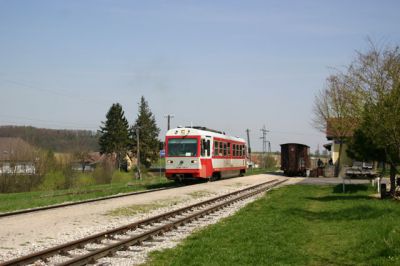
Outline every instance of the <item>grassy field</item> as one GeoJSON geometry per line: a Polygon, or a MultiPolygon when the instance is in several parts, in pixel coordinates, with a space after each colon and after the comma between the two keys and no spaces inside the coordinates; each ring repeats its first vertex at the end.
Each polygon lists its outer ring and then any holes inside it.
{"type": "Polygon", "coordinates": [[[360,185],[350,185],[346,194],[341,193],[341,187],[325,186],[298,186],[282,187],[269,193],[264,197],[241,210],[235,215],[192,235],[176,248],[151,254],[149,265],[400,265],[400,206],[398,202],[375,199],[368,196],[374,192],[370,188],[360,185]]]}
{"type": "Polygon", "coordinates": [[[125,193],[149,189],[151,189],[176,185],[173,181],[168,181],[165,177],[156,175],[158,176],[149,176],[145,177],[141,180],[132,179],[128,182],[121,181],[109,184],[83,186],[78,188],[63,190],[27,192],[21,193],[8,193],[0,194],[0,212],[6,212],[30,208],[38,207],[67,202],[78,201],[113,195],[120,193],[125,193]]]}

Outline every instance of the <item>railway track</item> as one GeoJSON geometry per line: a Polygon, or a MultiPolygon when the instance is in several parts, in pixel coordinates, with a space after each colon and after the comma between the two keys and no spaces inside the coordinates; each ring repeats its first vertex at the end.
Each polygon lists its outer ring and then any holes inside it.
{"type": "Polygon", "coordinates": [[[169,212],[113,229],[50,248],[8,261],[0,263],[1,266],[16,265],[26,265],[38,262],[54,265],[84,265],[94,263],[99,259],[105,257],[113,256],[119,251],[129,250],[130,246],[140,245],[145,241],[149,240],[156,236],[160,236],[181,226],[187,224],[218,211],[237,202],[241,201],[266,191],[285,181],[279,181],[276,179],[244,189],[220,196],[169,212]],[[56,261],[53,257],[57,257],[56,261]]]}

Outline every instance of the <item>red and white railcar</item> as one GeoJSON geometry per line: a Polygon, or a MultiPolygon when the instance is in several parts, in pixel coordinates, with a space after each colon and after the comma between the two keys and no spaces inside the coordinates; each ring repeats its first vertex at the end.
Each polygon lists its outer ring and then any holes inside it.
{"type": "Polygon", "coordinates": [[[169,130],[166,135],[165,145],[166,155],[166,177],[173,180],[196,179],[215,179],[243,175],[246,170],[246,144],[244,139],[225,135],[225,133],[201,127],[185,127],[183,128],[177,128],[169,130]]]}

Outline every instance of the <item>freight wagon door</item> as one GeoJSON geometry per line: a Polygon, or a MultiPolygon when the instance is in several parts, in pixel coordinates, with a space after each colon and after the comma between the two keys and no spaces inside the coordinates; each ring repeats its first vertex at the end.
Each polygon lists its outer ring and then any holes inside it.
{"type": "Polygon", "coordinates": [[[288,151],[289,157],[288,155],[289,159],[288,166],[290,174],[291,175],[297,171],[297,155],[296,146],[294,145],[289,145],[289,153],[288,151]]]}

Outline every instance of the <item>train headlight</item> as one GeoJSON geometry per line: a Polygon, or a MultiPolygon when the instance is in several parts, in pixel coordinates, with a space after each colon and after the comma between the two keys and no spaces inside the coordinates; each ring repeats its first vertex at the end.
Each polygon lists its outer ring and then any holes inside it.
{"type": "Polygon", "coordinates": [[[191,160],[191,162],[192,164],[197,163],[197,160],[191,160]]]}
{"type": "Polygon", "coordinates": [[[171,160],[167,160],[167,163],[172,164],[174,162],[171,160]]]}

